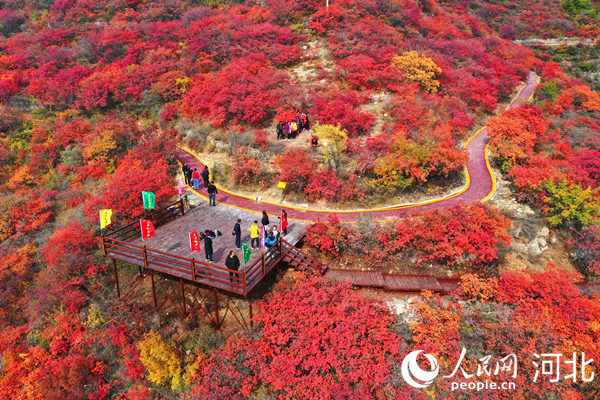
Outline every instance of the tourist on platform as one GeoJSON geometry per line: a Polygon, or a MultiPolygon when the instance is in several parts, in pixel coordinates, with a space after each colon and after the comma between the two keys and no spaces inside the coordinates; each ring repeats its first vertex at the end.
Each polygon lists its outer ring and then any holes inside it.
{"type": "Polygon", "coordinates": [[[209,196],[209,205],[216,206],[216,194],[218,194],[218,191],[215,185],[214,186],[214,182],[210,181],[209,185],[208,185],[207,189],[209,196]]]}
{"type": "Polygon", "coordinates": [[[282,214],[280,218],[280,222],[279,229],[283,235],[287,235],[288,220],[287,213],[285,209],[283,209],[282,212],[282,214]]]}
{"type": "Polygon", "coordinates": [[[249,229],[250,233],[251,241],[251,249],[255,249],[260,247],[259,237],[260,239],[260,230],[258,226],[258,221],[255,220],[254,222],[249,229]]]}
{"type": "Polygon", "coordinates": [[[194,168],[192,175],[193,188],[197,190],[199,189],[200,174],[198,172],[196,168],[194,168]]]}
{"type": "Polygon", "coordinates": [[[210,174],[208,168],[209,167],[205,165],[205,166],[201,174],[203,181],[204,188],[207,188],[209,184],[210,180],[210,174]]]}
{"type": "Polygon", "coordinates": [[[265,243],[267,250],[271,248],[277,241],[276,237],[274,236],[273,232],[270,232],[268,237],[266,238],[265,243]]]}
{"type": "Polygon", "coordinates": [[[208,261],[213,261],[213,249],[212,242],[213,240],[216,236],[214,232],[209,230],[205,230],[204,235],[203,233],[206,259],[208,261]]]}
{"type": "MultiPolygon", "coordinates": [[[[225,262],[226,267],[230,270],[238,271],[239,270],[240,262],[239,258],[237,256],[234,252],[235,251],[230,251],[230,252],[225,262]]],[[[236,272],[229,271],[230,281],[233,282],[233,278],[234,276],[238,277],[236,272]]]]}
{"type": "Polygon", "coordinates": [[[264,227],[265,227],[270,224],[268,223],[270,222],[267,214],[265,210],[262,211],[262,216],[261,223],[263,226],[264,227]]]}
{"type": "Polygon", "coordinates": [[[277,227],[277,226],[274,225],[272,229],[271,233],[278,241],[281,236],[281,235],[277,227]]]}
{"type": "Polygon", "coordinates": [[[241,248],[241,229],[240,222],[241,224],[241,219],[238,219],[233,229],[232,235],[235,236],[235,245],[237,249],[241,248]]]}

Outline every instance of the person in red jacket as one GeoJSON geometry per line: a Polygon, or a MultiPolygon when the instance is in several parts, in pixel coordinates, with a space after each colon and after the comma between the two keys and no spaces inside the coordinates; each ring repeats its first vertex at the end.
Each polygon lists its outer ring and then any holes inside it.
{"type": "Polygon", "coordinates": [[[199,173],[197,170],[197,168],[194,168],[192,175],[193,188],[197,190],[199,189],[200,174],[199,173]]]}

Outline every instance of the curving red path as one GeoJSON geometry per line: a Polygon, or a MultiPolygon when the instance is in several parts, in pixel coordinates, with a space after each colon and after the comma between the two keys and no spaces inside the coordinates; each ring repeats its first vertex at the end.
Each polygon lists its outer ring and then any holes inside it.
{"type": "MultiPolygon", "coordinates": [[[[469,203],[486,200],[495,192],[495,181],[487,157],[487,145],[490,139],[487,133],[487,127],[480,130],[467,142],[466,149],[469,160],[466,166],[467,172],[467,185],[463,190],[454,195],[439,199],[417,204],[393,206],[384,208],[353,211],[315,210],[289,207],[289,206],[265,202],[260,202],[219,188],[219,193],[216,198],[218,203],[255,212],[264,210],[273,215],[280,215],[282,208],[286,209],[290,219],[309,221],[325,220],[329,214],[336,214],[341,222],[352,222],[362,218],[373,218],[381,220],[405,218],[433,210],[446,208],[461,203],[469,203]]],[[[511,103],[508,108],[518,107],[530,100],[534,93],[538,83],[537,77],[534,72],[530,72],[525,86],[511,103]]],[[[199,170],[203,168],[202,162],[189,152],[180,148],[178,155],[179,161],[199,170]]],[[[199,195],[206,196],[205,189],[201,188],[199,195]]]]}

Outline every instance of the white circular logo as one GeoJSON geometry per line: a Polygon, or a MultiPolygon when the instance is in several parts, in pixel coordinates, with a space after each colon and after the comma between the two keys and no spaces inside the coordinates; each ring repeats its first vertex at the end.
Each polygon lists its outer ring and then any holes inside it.
{"type": "Polygon", "coordinates": [[[422,350],[418,350],[410,353],[405,357],[401,365],[401,372],[403,377],[407,384],[416,388],[427,388],[439,374],[439,368],[437,359],[432,355],[424,353],[424,357],[428,360],[431,366],[431,371],[424,371],[418,364],[417,359],[422,350]]]}

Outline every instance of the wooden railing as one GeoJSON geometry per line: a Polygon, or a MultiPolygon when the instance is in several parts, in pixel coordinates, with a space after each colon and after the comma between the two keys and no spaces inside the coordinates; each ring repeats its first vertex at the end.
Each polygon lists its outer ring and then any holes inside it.
{"type": "Polygon", "coordinates": [[[188,280],[226,289],[232,292],[245,295],[247,291],[246,279],[246,271],[237,271],[189,258],[182,257],[142,246],[135,245],[130,243],[108,237],[102,237],[104,253],[110,257],[130,262],[145,268],[188,280]]]}
{"type": "MultiPolygon", "coordinates": [[[[150,219],[155,227],[162,225],[176,218],[177,216],[186,214],[182,198],[176,202],[151,212],[150,212],[142,218],[146,219],[150,219]]],[[[107,232],[104,236],[120,240],[127,241],[134,239],[141,236],[141,230],[139,220],[114,230],[107,232]]]]}
{"type": "Polygon", "coordinates": [[[281,239],[280,241],[282,245],[282,251],[284,255],[284,259],[292,265],[296,267],[303,268],[315,274],[321,275],[325,272],[322,265],[311,257],[306,254],[302,252],[297,248],[285,240],[281,239]]]}
{"type": "MultiPolygon", "coordinates": [[[[265,251],[251,264],[237,271],[191,258],[187,258],[142,246],[137,245],[127,241],[139,236],[139,223],[133,223],[116,230],[101,238],[104,254],[109,257],[135,264],[141,267],[198,283],[214,287],[245,296],[249,293],[283,260],[287,261],[291,266],[302,268],[321,275],[324,271],[320,264],[285,240],[280,239],[270,248],[265,251]]],[[[157,225],[163,223],[172,218],[179,212],[183,213],[183,202],[178,202],[169,206],[156,211],[146,218],[153,218],[157,225]]]]}

